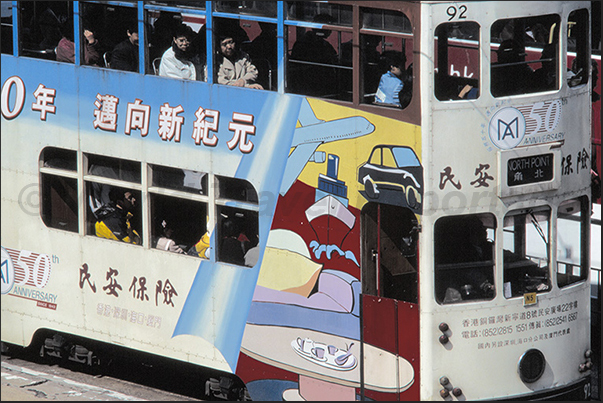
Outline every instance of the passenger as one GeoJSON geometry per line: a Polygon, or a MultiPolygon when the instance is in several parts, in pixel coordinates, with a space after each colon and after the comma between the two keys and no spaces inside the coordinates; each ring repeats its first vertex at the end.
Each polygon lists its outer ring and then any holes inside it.
{"type": "Polygon", "coordinates": [[[159,17],[154,21],[152,33],[150,36],[149,56],[151,60],[162,56],[166,49],[167,49],[171,46],[177,27],[183,24],[181,13],[165,11],[160,11],[159,17]]]}
{"type": "Polygon", "coordinates": [[[541,67],[534,72],[534,90],[537,91],[555,90],[557,86],[556,55],[556,45],[551,43],[546,45],[544,47],[540,57],[541,63],[541,67]]]}
{"type": "Polygon", "coordinates": [[[174,232],[174,228],[163,219],[160,224],[160,229],[162,236],[158,238],[155,248],[158,249],[177,253],[184,254],[184,250],[180,248],[172,238],[174,232]]]}
{"type": "MultiPolygon", "coordinates": [[[[268,64],[268,68],[274,71],[277,67],[278,62],[277,55],[277,39],[276,24],[264,22],[259,22],[261,33],[250,43],[248,51],[252,59],[255,63],[259,63],[261,60],[265,60],[268,64]]],[[[265,74],[263,81],[260,79],[257,80],[266,88],[270,85],[274,88],[276,88],[277,82],[277,74],[273,73],[271,83],[268,82],[268,74],[265,74]]],[[[258,71],[261,77],[262,71],[258,71]]]]}
{"type": "Polygon", "coordinates": [[[112,69],[136,72],[138,69],[139,64],[138,45],[139,40],[138,31],[138,22],[134,22],[130,25],[129,25],[126,31],[128,38],[116,45],[112,52],[110,63],[112,69]]]}
{"type": "MultiPolygon", "coordinates": [[[[73,28],[71,24],[64,24],[63,31],[62,29],[63,35],[57,46],[56,55],[56,60],[62,62],[75,63],[75,44],[73,38],[73,28]]],[[[88,29],[84,29],[83,34],[85,39],[84,44],[84,59],[81,63],[85,65],[102,66],[102,60],[99,41],[95,37],[93,32],[88,29]]]]}
{"type": "Polygon", "coordinates": [[[525,49],[515,40],[510,39],[502,42],[497,51],[497,63],[492,65],[491,90],[494,96],[502,96],[520,94],[530,92],[531,85],[533,81],[533,71],[525,62],[525,49]]]}
{"type": "Polygon", "coordinates": [[[232,219],[226,219],[223,223],[222,229],[223,229],[219,252],[220,260],[224,262],[240,265],[245,265],[244,250],[241,243],[238,238],[240,233],[235,223],[232,219]]]}
{"type": "Polygon", "coordinates": [[[218,69],[217,83],[221,84],[258,89],[264,89],[261,84],[256,83],[258,72],[256,68],[251,62],[248,54],[236,48],[236,42],[233,34],[227,33],[222,33],[218,35],[219,41],[219,56],[217,61],[218,69]]]}
{"type": "MultiPolygon", "coordinates": [[[[300,94],[314,96],[321,96],[336,95],[337,87],[336,72],[333,66],[338,64],[338,55],[336,51],[327,39],[331,34],[331,30],[327,29],[316,29],[314,28],[308,31],[295,42],[291,52],[290,61],[294,60],[320,64],[320,65],[296,63],[292,63],[290,71],[291,71],[290,87],[293,92],[300,94]]],[[[333,23],[333,18],[327,14],[319,14],[314,17],[313,22],[326,24],[333,23]]]]}
{"type": "Polygon", "coordinates": [[[405,71],[405,65],[406,61],[404,55],[400,52],[388,52],[385,56],[388,71],[381,76],[379,86],[375,95],[375,103],[391,104],[401,107],[399,96],[404,86],[405,71]]]}
{"type": "Polygon", "coordinates": [[[196,69],[192,61],[193,53],[189,48],[195,34],[190,27],[182,23],[176,30],[171,46],[164,53],[161,59],[159,70],[159,75],[166,77],[177,78],[191,80],[197,80],[196,69]]]}
{"type": "Polygon", "coordinates": [[[111,239],[141,245],[141,239],[138,233],[132,228],[130,220],[132,219],[136,203],[136,199],[131,191],[114,187],[109,191],[110,202],[96,211],[96,216],[99,218],[95,225],[96,236],[103,238],[111,239]]]}

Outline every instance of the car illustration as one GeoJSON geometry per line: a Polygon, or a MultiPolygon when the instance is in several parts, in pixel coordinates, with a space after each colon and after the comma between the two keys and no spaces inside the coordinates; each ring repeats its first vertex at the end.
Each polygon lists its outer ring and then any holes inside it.
{"type": "Polygon", "coordinates": [[[422,210],[423,184],[423,169],[413,149],[405,146],[387,145],[377,145],[373,149],[366,163],[360,166],[358,170],[358,182],[364,185],[364,190],[360,192],[367,200],[387,204],[410,208],[415,212],[420,214],[422,210]]]}

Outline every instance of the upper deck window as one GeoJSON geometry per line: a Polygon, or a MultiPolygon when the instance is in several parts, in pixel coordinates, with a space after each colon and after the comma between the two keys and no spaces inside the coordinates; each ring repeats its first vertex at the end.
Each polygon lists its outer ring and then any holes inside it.
{"type": "Polygon", "coordinates": [[[435,49],[437,49],[436,57],[435,94],[440,101],[475,99],[479,97],[480,72],[480,26],[475,22],[456,22],[440,24],[435,30],[435,49]]]}
{"type": "Polygon", "coordinates": [[[12,4],[7,1],[0,2],[1,20],[1,35],[2,39],[1,44],[1,53],[9,54],[13,54],[13,32],[12,9],[12,4]]]}
{"type": "Polygon", "coordinates": [[[20,35],[19,40],[20,54],[24,56],[51,60],[55,60],[57,47],[64,36],[68,36],[70,31],[73,32],[73,2],[63,1],[18,1],[20,9],[20,35]]]}
{"type": "Polygon", "coordinates": [[[346,57],[346,48],[351,49],[347,53],[351,55],[352,33],[352,7],[320,3],[300,2],[287,2],[287,16],[291,23],[286,20],[286,42],[288,58],[287,63],[286,92],[346,101],[352,101],[352,70],[351,57],[346,57]],[[308,22],[313,24],[304,24],[308,22]]]}
{"type": "Polygon", "coordinates": [[[491,91],[493,96],[500,97],[555,90],[559,90],[560,43],[559,39],[560,17],[556,15],[545,15],[533,17],[498,20],[491,27],[491,91]]]}
{"type": "Polygon", "coordinates": [[[588,82],[590,64],[588,47],[589,25],[588,11],[584,9],[571,12],[568,22],[568,65],[567,79],[569,87],[575,87],[584,84],[588,82]],[[570,63],[569,58],[573,58],[570,63]]]}
{"type": "Polygon", "coordinates": [[[235,14],[271,17],[275,18],[277,15],[277,1],[213,1],[215,11],[235,14]]]}
{"type": "Polygon", "coordinates": [[[590,204],[586,198],[570,200],[561,204],[558,210],[557,219],[557,283],[560,288],[568,286],[587,279],[589,269],[587,258],[590,254],[587,233],[589,225],[590,204]]]}
{"type": "MultiPolygon", "coordinates": [[[[361,44],[361,84],[362,102],[373,103],[377,105],[404,108],[409,104],[412,97],[413,75],[412,62],[413,50],[412,29],[410,21],[403,13],[394,11],[374,9],[361,9],[362,25],[360,38],[361,44]]],[[[347,58],[352,59],[352,47],[350,42],[349,47],[345,48],[347,58]]]]}

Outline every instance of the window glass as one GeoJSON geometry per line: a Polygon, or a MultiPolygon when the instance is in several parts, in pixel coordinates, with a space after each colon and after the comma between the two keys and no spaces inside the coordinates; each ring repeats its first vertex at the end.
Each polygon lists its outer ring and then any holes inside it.
{"type": "Polygon", "coordinates": [[[225,177],[218,177],[219,189],[219,199],[229,199],[257,204],[258,202],[258,198],[257,193],[252,185],[248,182],[244,180],[225,177]]]}
{"type": "Polygon", "coordinates": [[[277,91],[277,29],[276,24],[244,20],[215,18],[215,39],[216,55],[214,81],[221,84],[277,91]],[[235,69],[233,65],[244,66],[235,69]]]}
{"type": "Polygon", "coordinates": [[[151,247],[157,249],[175,253],[184,254],[205,258],[210,257],[207,248],[202,248],[204,235],[207,231],[207,204],[180,198],[161,195],[151,194],[151,247]]]}
{"type": "MultiPolygon", "coordinates": [[[[287,26],[287,45],[289,50],[287,63],[286,92],[346,101],[352,101],[352,62],[351,58],[352,38],[352,32],[334,30],[329,28],[308,28],[287,26]]],[[[333,24],[333,18],[327,14],[318,14],[315,19],[316,23],[333,24]]]]}
{"type": "Polygon", "coordinates": [[[567,82],[570,87],[574,87],[588,82],[588,77],[590,65],[588,46],[589,30],[589,17],[587,9],[580,9],[572,12],[569,17],[568,26],[568,61],[571,59],[570,69],[567,73],[567,82]]]}
{"type": "Polygon", "coordinates": [[[254,266],[257,260],[258,230],[258,216],[257,212],[222,206],[218,208],[218,221],[217,245],[218,253],[217,260],[224,262],[242,266],[254,266]]]}
{"type": "Polygon", "coordinates": [[[458,303],[479,300],[491,300],[495,297],[494,276],[494,261],[496,218],[490,214],[481,214],[479,215],[453,216],[439,218],[435,225],[434,247],[435,251],[435,295],[438,303],[443,304],[458,303]]]}
{"type": "Polygon", "coordinates": [[[73,3],[65,1],[18,1],[20,9],[21,26],[19,41],[21,55],[51,60],[56,60],[56,50],[59,43],[65,34],[73,30],[73,3]]]}
{"type": "Polygon", "coordinates": [[[194,8],[198,9],[205,10],[206,1],[183,1],[177,0],[169,1],[148,1],[145,3],[151,4],[167,6],[174,7],[183,7],[194,8]]]}
{"type": "Polygon", "coordinates": [[[102,176],[108,178],[137,183],[141,183],[141,173],[140,162],[126,160],[103,156],[88,154],[88,174],[93,175],[102,176]]]}
{"type": "Polygon", "coordinates": [[[587,279],[589,267],[586,264],[585,256],[588,256],[586,239],[585,226],[589,225],[588,220],[588,204],[587,200],[571,200],[561,204],[558,211],[557,224],[557,280],[559,287],[564,287],[575,283],[587,279]]]}
{"type": "Polygon", "coordinates": [[[491,92],[493,96],[498,97],[554,90],[559,88],[558,72],[559,60],[559,37],[560,19],[558,15],[546,15],[533,17],[497,20],[491,27],[491,92]]]}
{"type": "Polygon", "coordinates": [[[435,84],[435,92],[436,98],[442,101],[475,99],[479,97],[480,69],[480,25],[474,22],[453,22],[439,25],[435,32],[436,65],[435,84]]]}
{"type": "Polygon", "coordinates": [[[403,14],[396,11],[372,9],[362,9],[362,28],[369,29],[373,29],[385,31],[405,33],[412,34],[412,28],[409,19],[403,14]]]}
{"type": "Polygon", "coordinates": [[[541,208],[541,209],[513,211],[506,216],[504,221],[503,266],[503,289],[505,298],[521,296],[527,293],[549,291],[551,287],[549,268],[549,260],[550,238],[549,234],[550,222],[550,208],[541,208]]]}
{"type": "Polygon", "coordinates": [[[51,147],[48,147],[43,150],[42,155],[42,165],[45,167],[73,171],[77,171],[77,152],[73,150],[69,150],[51,147]]]}
{"type": "Polygon", "coordinates": [[[12,3],[8,1],[0,1],[1,23],[1,53],[6,54],[13,54],[13,32],[12,9],[12,3]]]}
{"type": "Polygon", "coordinates": [[[286,11],[287,19],[308,22],[318,22],[327,23],[331,25],[335,25],[351,27],[352,25],[352,6],[329,4],[322,2],[310,2],[298,1],[296,2],[286,2],[286,11]],[[328,22],[319,20],[322,18],[317,18],[318,15],[327,15],[330,17],[328,22]]]}
{"type": "Polygon", "coordinates": [[[152,166],[152,185],[154,186],[177,190],[195,194],[207,195],[208,183],[207,174],[200,172],[175,168],[159,166],[152,166]]]}
{"type": "Polygon", "coordinates": [[[213,1],[215,11],[239,14],[244,14],[269,17],[277,17],[277,1],[213,1]]]}

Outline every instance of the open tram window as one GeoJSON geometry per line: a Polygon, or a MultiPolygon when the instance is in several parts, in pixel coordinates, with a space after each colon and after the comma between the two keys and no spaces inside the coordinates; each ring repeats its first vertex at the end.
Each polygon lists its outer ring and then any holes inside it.
{"type": "Polygon", "coordinates": [[[56,49],[65,32],[70,30],[73,31],[73,2],[67,1],[19,1],[20,15],[20,31],[19,40],[20,54],[24,56],[50,60],[56,60],[56,49]]]}
{"type": "Polygon", "coordinates": [[[77,180],[77,155],[76,151],[56,148],[52,147],[46,147],[41,154],[41,211],[42,219],[46,226],[72,232],[78,232],[78,213],[77,180]]]}
{"type": "Polygon", "coordinates": [[[568,23],[568,57],[568,63],[572,55],[571,63],[568,67],[567,80],[569,87],[575,87],[587,83],[589,74],[590,65],[588,44],[589,34],[589,15],[587,9],[581,9],[570,12],[568,23]]]}
{"type": "Polygon", "coordinates": [[[141,178],[141,166],[140,162],[90,154],[85,154],[87,169],[85,173],[86,187],[86,198],[89,210],[86,233],[112,239],[123,240],[127,238],[126,242],[141,244],[141,225],[142,221],[141,208],[142,201],[140,188],[141,178]],[[126,235],[130,230],[134,230],[136,234],[131,233],[126,235]]]}
{"type": "Polygon", "coordinates": [[[351,58],[345,57],[344,49],[352,44],[352,6],[325,4],[314,2],[287,2],[287,18],[302,23],[286,26],[287,65],[286,92],[310,96],[347,101],[352,101],[352,69],[351,58]],[[304,27],[303,22],[313,22],[313,27],[304,27]]]}
{"type": "Polygon", "coordinates": [[[587,233],[590,228],[589,217],[590,207],[587,198],[582,198],[564,202],[559,207],[557,217],[557,282],[559,287],[565,287],[587,279],[589,268],[587,259],[590,253],[587,233]]]}
{"type": "Polygon", "coordinates": [[[207,230],[207,204],[194,200],[190,200],[179,197],[151,193],[150,197],[151,205],[151,248],[206,258],[205,249],[201,251],[198,245],[207,230]]]}
{"type": "Polygon", "coordinates": [[[550,208],[546,207],[524,209],[510,212],[505,216],[503,232],[504,236],[503,245],[503,289],[505,298],[521,296],[527,293],[550,291],[551,287],[549,264],[550,248],[550,208]]]}
{"type": "MultiPolygon", "coordinates": [[[[119,6],[112,4],[103,4],[103,2],[81,3],[81,29],[91,31],[98,42],[97,51],[102,58],[96,65],[102,67],[125,71],[139,72],[138,39],[138,19],[136,7],[136,2],[126,2],[122,1],[119,6]]],[[[87,64],[85,52],[81,59],[81,64],[87,64]]],[[[83,33],[82,41],[86,40],[83,33]]]]}
{"type": "Polygon", "coordinates": [[[435,97],[441,101],[450,101],[474,99],[479,98],[480,80],[480,26],[475,22],[455,22],[441,24],[436,28],[435,35],[436,62],[435,87],[435,97]]]}
{"type": "Polygon", "coordinates": [[[559,43],[560,19],[559,15],[543,15],[533,17],[498,20],[492,25],[490,50],[491,54],[491,92],[494,97],[508,96],[555,90],[559,89],[559,79],[558,74],[560,62],[560,48],[559,43]]]}
{"type": "Polygon", "coordinates": [[[0,2],[1,24],[1,35],[2,39],[1,44],[1,53],[6,54],[13,54],[13,31],[12,8],[12,3],[7,1],[0,2]]]}
{"type": "MultiPolygon", "coordinates": [[[[277,27],[275,23],[254,21],[243,19],[215,18],[215,48],[216,52],[214,81],[221,84],[276,91],[277,87],[277,70],[278,64],[277,53],[277,27]],[[243,72],[239,76],[238,71],[243,72]]],[[[254,8],[247,11],[250,12],[256,10],[254,8]]]]}
{"type": "Polygon", "coordinates": [[[459,303],[480,300],[491,300],[495,297],[494,276],[494,261],[496,218],[491,214],[477,214],[475,215],[449,216],[440,218],[435,224],[434,233],[435,268],[435,296],[438,303],[443,304],[459,303]]]}
{"type": "MultiPolygon", "coordinates": [[[[410,103],[412,97],[413,77],[412,62],[413,52],[412,29],[410,21],[404,14],[395,11],[372,9],[362,9],[362,22],[360,40],[361,50],[362,102],[385,106],[404,108],[410,103]]],[[[342,45],[342,58],[351,62],[352,56],[351,40],[342,45]]]]}
{"type": "Polygon", "coordinates": [[[217,234],[217,260],[222,262],[251,267],[257,262],[257,249],[259,240],[258,235],[258,212],[233,207],[219,206],[218,211],[217,234]]]}

